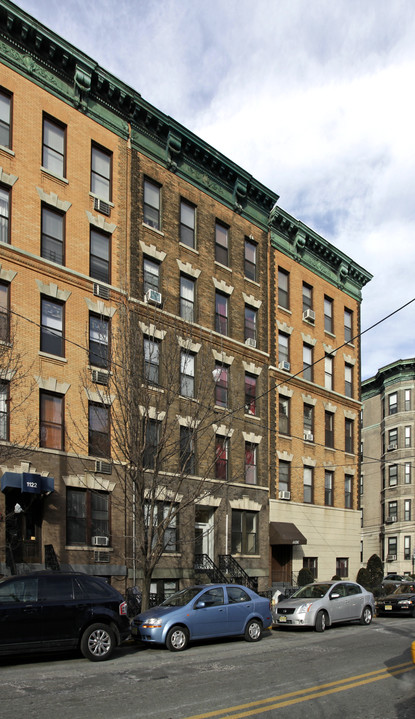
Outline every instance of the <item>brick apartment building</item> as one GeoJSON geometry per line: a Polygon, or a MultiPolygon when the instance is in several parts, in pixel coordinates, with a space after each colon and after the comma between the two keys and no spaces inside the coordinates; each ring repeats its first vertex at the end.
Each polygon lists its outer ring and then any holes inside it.
{"type": "Polygon", "coordinates": [[[152,524],[162,526],[167,545],[152,572],[152,591],[162,594],[193,580],[202,569],[229,568],[231,559],[263,590],[273,581],[291,581],[301,566],[309,566],[317,576],[339,573],[352,577],[359,559],[359,516],[357,502],[360,352],[359,341],[361,289],[371,276],[317,234],[276,207],[278,196],[73,47],[6,0],[0,8],[0,173],[1,413],[0,572],[7,573],[54,562],[104,576],[122,588],[143,582],[142,548],[152,524]],[[140,463],[144,489],[133,482],[140,463]]]}
{"type": "Polygon", "coordinates": [[[385,571],[411,575],[415,568],[415,536],[413,468],[413,453],[415,410],[414,400],[415,386],[415,358],[410,358],[396,361],[379,369],[375,376],[367,379],[362,384],[363,411],[362,416],[362,462],[360,486],[360,500],[362,512],[362,556],[364,563],[373,554],[379,555],[384,563],[385,571]]]}

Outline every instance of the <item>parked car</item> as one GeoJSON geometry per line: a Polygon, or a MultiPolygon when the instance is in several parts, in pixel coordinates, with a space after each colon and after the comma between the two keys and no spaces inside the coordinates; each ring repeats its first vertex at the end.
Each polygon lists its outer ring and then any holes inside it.
{"type": "Polygon", "coordinates": [[[415,618],[415,581],[409,582],[401,583],[393,592],[385,596],[378,598],[376,602],[377,614],[380,615],[393,614],[408,615],[415,618]]]}
{"type": "Polygon", "coordinates": [[[214,585],[197,585],[186,588],[173,594],[160,605],[137,615],[133,620],[131,626],[132,637],[150,644],[165,644],[170,651],[180,651],[185,649],[190,641],[211,638],[242,635],[247,641],[254,642],[261,639],[263,629],[270,627],[272,622],[270,601],[260,596],[247,587],[234,584],[216,584],[214,585]]]}
{"type": "Polygon", "coordinates": [[[409,579],[404,575],[402,575],[394,573],[389,573],[382,579],[383,583],[392,582],[397,582],[406,581],[409,579]]]}
{"type": "Polygon", "coordinates": [[[309,584],[297,590],[289,599],[283,600],[276,604],[273,611],[274,624],[280,626],[298,626],[313,627],[317,632],[322,632],[328,627],[337,622],[358,621],[362,624],[369,625],[375,612],[375,604],[373,594],[357,583],[345,581],[328,581],[309,584]]]}
{"type": "Polygon", "coordinates": [[[24,575],[7,577],[0,580],[0,654],[35,652],[79,648],[84,656],[92,661],[101,661],[109,658],[116,646],[129,636],[129,620],[127,616],[127,605],[122,595],[102,579],[81,573],[37,571],[24,575]]]}

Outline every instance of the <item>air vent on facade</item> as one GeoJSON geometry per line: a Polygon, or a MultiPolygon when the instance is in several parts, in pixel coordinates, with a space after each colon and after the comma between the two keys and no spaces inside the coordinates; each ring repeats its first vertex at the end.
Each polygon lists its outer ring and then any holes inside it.
{"type": "Polygon", "coordinates": [[[386,560],[388,562],[396,561],[396,555],[394,555],[390,554],[392,555],[387,555],[386,560]]]}
{"type": "Polygon", "coordinates": [[[397,450],[397,444],[395,443],[391,443],[392,444],[389,444],[387,449],[389,450],[387,451],[392,451],[397,450]]]}
{"type": "Polygon", "coordinates": [[[290,500],[290,491],[286,491],[280,490],[279,493],[279,499],[288,500],[290,500]]]}
{"type": "Polygon", "coordinates": [[[158,305],[162,305],[162,297],[161,293],[153,289],[148,289],[144,296],[144,302],[154,304],[158,305]]]}
{"type": "Polygon", "coordinates": [[[304,440],[308,441],[312,441],[314,440],[313,433],[310,431],[305,430],[304,433],[304,440]]]}
{"type": "Polygon", "coordinates": [[[290,362],[286,361],[282,361],[278,363],[278,368],[288,372],[290,371],[290,362]]]}
{"type": "Polygon", "coordinates": [[[102,298],[103,299],[109,299],[110,295],[110,289],[102,285],[95,283],[94,284],[93,289],[93,293],[94,295],[102,298]]]}
{"type": "Polygon", "coordinates": [[[92,372],[92,382],[103,385],[108,385],[109,377],[108,372],[93,369],[92,372]]]}
{"type": "Polygon", "coordinates": [[[95,463],[95,472],[97,472],[103,474],[111,474],[112,472],[112,464],[108,462],[100,461],[102,460],[97,460],[95,463]]]}
{"type": "Polygon", "coordinates": [[[94,200],[94,210],[98,211],[103,214],[107,216],[110,216],[111,212],[111,207],[109,203],[99,198],[95,197],[94,200]]]}
{"type": "Polygon", "coordinates": [[[255,348],[256,348],[256,339],[251,337],[247,337],[245,341],[245,345],[255,348]]]}
{"type": "Polygon", "coordinates": [[[91,538],[91,542],[93,546],[109,546],[109,538],[105,536],[94,536],[91,538]]]}
{"type": "Polygon", "coordinates": [[[110,561],[110,553],[106,551],[101,551],[97,550],[99,551],[94,551],[94,561],[97,563],[109,563],[110,561]]]}
{"type": "Polygon", "coordinates": [[[314,323],[315,321],[315,311],[311,309],[308,309],[303,312],[303,320],[314,323]]]}

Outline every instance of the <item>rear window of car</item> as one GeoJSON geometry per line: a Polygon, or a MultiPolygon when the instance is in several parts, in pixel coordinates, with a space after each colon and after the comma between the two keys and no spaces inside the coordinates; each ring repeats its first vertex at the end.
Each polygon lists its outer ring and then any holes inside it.
{"type": "Polygon", "coordinates": [[[40,588],[39,595],[41,599],[45,601],[66,600],[71,600],[80,596],[79,590],[75,595],[74,591],[73,578],[68,576],[63,576],[55,575],[57,576],[40,577],[40,588]]]}
{"type": "Polygon", "coordinates": [[[352,584],[347,584],[346,586],[348,595],[356,595],[361,593],[361,589],[358,585],[352,584]]]}
{"type": "Polygon", "coordinates": [[[114,589],[108,584],[103,580],[98,579],[91,576],[84,576],[80,577],[77,577],[85,593],[91,598],[96,598],[98,599],[103,598],[114,597],[114,589]]]}
{"type": "Polygon", "coordinates": [[[229,603],[236,603],[248,601],[251,599],[247,592],[242,589],[238,587],[227,588],[228,599],[229,603]]]}
{"type": "Polygon", "coordinates": [[[32,602],[38,600],[38,579],[31,577],[22,577],[14,580],[10,580],[0,583],[0,603],[15,602],[32,602]]]}

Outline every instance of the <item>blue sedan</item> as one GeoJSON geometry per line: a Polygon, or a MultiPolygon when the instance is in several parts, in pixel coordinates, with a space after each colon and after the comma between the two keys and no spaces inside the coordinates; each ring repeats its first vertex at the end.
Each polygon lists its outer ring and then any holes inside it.
{"type": "Polygon", "coordinates": [[[261,640],[263,628],[269,628],[272,623],[270,600],[260,596],[247,587],[234,584],[216,584],[214,585],[199,585],[188,587],[172,595],[160,605],[138,615],[132,620],[131,633],[133,638],[152,644],[165,644],[170,651],[180,651],[185,649],[190,641],[204,639],[229,636],[243,636],[249,643],[261,640]]]}

